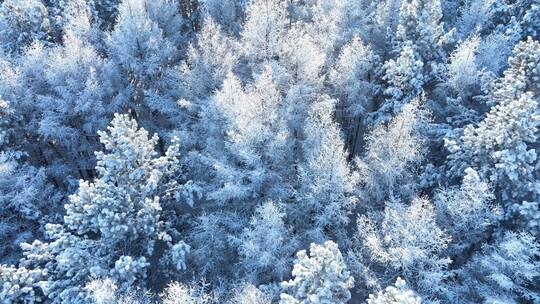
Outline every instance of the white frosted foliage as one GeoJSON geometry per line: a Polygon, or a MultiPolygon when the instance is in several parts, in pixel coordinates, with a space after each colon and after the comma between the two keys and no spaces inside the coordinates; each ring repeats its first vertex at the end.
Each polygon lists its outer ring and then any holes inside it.
{"type": "Polygon", "coordinates": [[[346,303],[351,297],[350,290],[354,285],[354,280],[348,271],[337,245],[332,241],[327,241],[323,245],[311,244],[309,256],[305,250],[298,251],[297,255],[297,259],[292,272],[294,279],[282,283],[282,288],[286,291],[280,295],[280,304],[333,304],[346,303]]]}
{"type": "Polygon", "coordinates": [[[408,289],[404,280],[398,277],[394,286],[390,286],[386,287],[384,291],[380,291],[376,294],[370,294],[367,300],[367,304],[422,304],[421,299],[412,290],[408,289]]]}

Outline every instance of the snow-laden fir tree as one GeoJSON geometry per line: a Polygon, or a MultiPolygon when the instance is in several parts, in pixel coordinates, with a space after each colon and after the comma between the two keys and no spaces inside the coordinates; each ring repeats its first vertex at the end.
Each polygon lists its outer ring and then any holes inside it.
{"type": "Polygon", "coordinates": [[[243,22],[245,19],[246,8],[249,2],[246,0],[203,0],[198,3],[201,11],[201,15],[206,15],[212,18],[221,27],[228,33],[233,34],[237,34],[242,30],[243,22]]]}
{"type": "Polygon", "coordinates": [[[288,30],[279,50],[280,52],[276,58],[280,67],[284,68],[282,77],[288,80],[284,83],[291,86],[290,90],[299,89],[305,91],[314,90],[314,93],[321,88],[323,79],[322,75],[326,62],[327,58],[316,38],[316,34],[302,24],[297,24],[288,30]]]}
{"type": "Polygon", "coordinates": [[[469,39],[461,43],[454,51],[451,55],[449,64],[447,69],[448,71],[448,85],[463,99],[469,96],[468,94],[474,93],[474,89],[478,84],[479,78],[481,74],[481,70],[477,63],[476,57],[480,41],[479,36],[474,36],[469,39]]]}
{"type": "MultiPolygon", "coordinates": [[[[211,283],[218,283],[223,281],[223,278],[232,278],[239,275],[237,263],[231,261],[238,261],[238,251],[236,243],[231,239],[231,236],[236,237],[240,236],[245,228],[249,226],[249,218],[247,219],[236,212],[218,210],[212,212],[207,211],[193,219],[188,231],[186,241],[191,247],[191,252],[188,259],[190,269],[193,269],[193,274],[197,280],[205,280],[211,283]]],[[[191,274],[188,279],[192,279],[191,274]]]]}
{"type": "Polygon", "coordinates": [[[294,278],[281,284],[284,291],[280,296],[280,304],[314,304],[318,303],[323,304],[339,304],[346,303],[351,297],[350,289],[354,286],[354,279],[350,274],[336,243],[332,241],[328,241],[320,245],[313,243],[310,246],[310,251],[309,256],[304,249],[297,253],[297,258],[292,273],[294,278]]]}
{"type": "Polygon", "coordinates": [[[89,295],[89,303],[94,304],[148,304],[152,303],[169,304],[217,304],[219,299],[217,295],[208,291],[204,284],[195,283],[185,284],[177,282],[172,282],[159,294],[154,294],[133,288],[127,291],[121,291],[113,280],[106,278],[104,279],[96,279],[88,283],[85,287],[89,295]]]}
{"type": "Polygon", "coordinates": [[[75,23],[65,29],[64,44],[49,47],[37,42],[28,47],[23,56],[2,65],[3,78],[0,85],[2,97],[9,101],[17,118],[13,123],[13,127],[27,129],[24,136],[17,140],[18,148],[29,154],[31,164],[41,166],[51,180],[61,189],[73,186],[78,178],[92,178],[95,161],[92,155],[93,151],[99,147],[96,131],[105,127],[112,114],[113,107],[105,109],[106,101],[112,96],[108,82],[103,81],[103,74],[106,70],[103,60],[96,49],[88,39],[92,36],[87,16],[81,13],[75,23]]]}
{"type": "Polygon", "coordinates": [[[72,177],[91,178],[95,175],[93,168],[95,162],[93,151],[99,148],[97,131],[105,128],[114,110],[114,106],[104,102],[112,97],[111,88],[106,80],[101,78],[106,69],[104,60],[99,55],[95,48],[76,32],[69,29],[64,37],[64,45],[51,49],[44,63],[43,79],[47,82],[42,91],[37,91],[39,102],[39,110],[42,116],[39,122],[38,135],[49,143],[49,150],[58,161],[51,161],[50,167],[51,175],[56,175],[59,180],[66,178],[65,173],[71,171],[72,177]]]}
{"type": "MultiPolygon", "coordinates": [[[[189,180],[194,180],[192,190],[187,189],[186,193],[202,193],[198,191],[208,180],[207,163],[200,160],[204,153],[197,153],[206,150],[214,151],[215,146],[221,143],[223,138],[221,132],[224,127],[221,119],[215,119],[212,115],[220,115],[212,110],[214,105],[214,95],[216,91],[221,90],[228,75],[232,74],[233,67],[237,64],[239,55],[238,42],[225,34],[214,20],[208,17],[204,20],[202,27],[197,36],[197,40],[188,47],[186,58],[180,65],[182,94],[182,98],[177,101],[181,116],[177,119],[172,135],[178,137],[182,144],[182,156],[181,163],[185,171],[185,176],[189,176],[189,180]]],[[[223,148],[215,148],[219,150],[223,148]]]]}
{"type": "Polygon", "coordinates": [[[2,220],[0,224],[0,231],[3,237],[0,246],[1,263],[15,264],[21,254],[20,243],[30,242],[34,239],[42,237],[42,226],[49,221],[58,221],[61,210],[60,198],[48,180],[45,170],[37,168],[29,164],[21,154],[16,152],[2,151],[0,155],[0,186],[2,190],[0,197],[0,216],[2,220]]]}
{"type": "Polygon", "coordinates": [[[30,162],[30,157],[24,152],[17,125],[21,122],[19,115],[9,102],[0,98],[0,219],[0,232],[3,236],[0,245],[0,263],[15,264],[20,257],[21,251],[19,244],[42,236],[42,225],[49,221],[53,221],[59,218],[58,214],[61,213],[60,196],[50,183],[45,169],[34,166],[30,162]]]}
{"type": "Polygon", "coordinates": [[[296,17],[310,23],[312,30],[316,36],[317,42],[328,57],[332,58],[338,55],[337,51],[349,40],[355,35],[367,36],[369,33],[361,31],[368,19],[370,9],[372,9],[373,4],[366,3],[366,1],[325,0],[307,0],[309,1],[299,2],[292,1],[289,8],[290,11],[296,12],[296,17]]]}
{"type": "Polygon", "coordinates": [[[481,90],[484,77],[488,74],[480,59],[480,47],[481,39],[475,35],[460,43],[450,55],[449,61],[446,67],[445,84],[448,90],[444,107],[439,115],[447,123],[453,127],[462,127],[469,122],[479,120],[479,115],[484,110],[485,104],[479,101],[477,97],[481,94],[481,90]]]}
{"type": "Polygon", "coordinates": [[[204,285],[200,284],[185,284],[174,282],[167,286],[167,287],[161,295],[161,303],[166,304],[211,304],[218,303],[217,296],[207,291],[204,285]]]}
{"type": "Polygon", "coordinates": [[[497,13],[497,5],[503,3],[503,1],[495,1],[473,0],[458,4],[458,5],[452,13],[456,15],[457,19],[449,18],[452,19],[452,24],[456,30],[456,38],[464,40],[470,35],[483,31],[488,32],[493,29],[494,25],[495,17],[497,13]]]}
{"type": "Polygon", "coordinates": [[[372,47],[364,42],[357,36],[353,36],[351,40],[343,47],[333,67],[329,73],[329,80],[335,91],[335,95],[341,101],[340,105],[349,116],[354,117],[362,113],[369,112],[372,108],[373,99],[379,88],[376,83],[375,77],[378,76],[378,72],[379,56],[373,51],[372,47]]]}

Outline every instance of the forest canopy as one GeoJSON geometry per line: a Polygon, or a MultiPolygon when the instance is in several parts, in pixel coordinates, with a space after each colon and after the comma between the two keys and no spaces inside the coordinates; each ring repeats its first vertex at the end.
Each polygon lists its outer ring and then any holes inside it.
{"type": "Polygon", "coordinates": [[[112,304],[303,304],[540,303],[540,160],[535,149],[540,147],[540,0],[8,0],[0,0],[0,302],[6,304],[63,303],[112,304]]]}

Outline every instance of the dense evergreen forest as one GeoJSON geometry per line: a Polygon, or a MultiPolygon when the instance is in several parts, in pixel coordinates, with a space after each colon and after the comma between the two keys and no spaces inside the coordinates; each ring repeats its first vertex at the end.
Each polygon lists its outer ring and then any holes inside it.
{"type": "Polygon", "coordinates": [[[0,303],[177,304],[301,304],[540,303],[540,160],[535,149],[540,148],[540,0],[0,0],[0,303]]]}

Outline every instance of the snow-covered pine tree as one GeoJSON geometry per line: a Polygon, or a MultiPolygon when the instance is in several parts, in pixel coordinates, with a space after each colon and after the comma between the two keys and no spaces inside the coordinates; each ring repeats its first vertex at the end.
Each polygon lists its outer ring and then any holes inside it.
{"type": "Polygon", "coordinates": [[[488,95],[488,105],[496,104],[507,103],[514,99],[519,99],[523,93],[530,92],[536,98],[540,98],[540,85],[538,82],[540,79],[540,42],[534,40],[529,37],[525,40],[518,43],[514,48],[508,62],[508,67],[504,72],[504,76],[494,83],[488,95]]]}
{"type": "Polygon", "coordinates": [[[168,246],[174,248],[171,237],[164,228],[160,217],[161,209],[158,195],[165,177],[175,169],[177,145],[168,149],[165,156],[158,157],[155,150],[158,140],[157,136],[149,137],[147,131],[138,127],[137,122],[126,115],[116,115],[107,132],[100,132],[100,140],[107,152],[96,152],[98,178],[92,182],[81,181],[78,192],[70,197],[70,201],[65,205],[66,213],[63,225],[49,223],[46,227],[49,242],[36,241],[23,245],[24,256],[19,266],[34,270],[43,270],[46,275],[39,284],[40,290],[54,303],[75,302],[82,301],[87,295],[82,287],[93,277],[112,277],[125,290],[136,284],[144,286],[150,263],[155,262],[155,253],[156,242],[160,242],[161,252],[168,246]]]}
{"type": "Polygon", "coordinates": [[[109,152],[96,152],[98,178],[93,182],[81,181],[78,192],[70,198],[70,203],[65,205],[66,215],[64,219],[66,226],[80,235],[84,235],[88,233],[98,233],[111,250],[129,243],[132,248],[135,244],[134,240],[138,240],[137,245],[141,248],[133,248],[132,252],[152,254],[154,242],[158,233],[160,207],[157,192],[164,177],[172,172],[177,161],[176,156],[177,145],[171,146],[167,151],[165,156],[159,157],[155,150],[158,139],[156,135],[149,137],[148,132],[138,127],[137,122],[127,116],[116,114],[107,132],[99,132],[101,142],[109,152]]]}
{"type": "Polygon", "coordinates": [[[384,93],[388,98],[377,110],[372,119],[377,124],[388,121],[393,117],[394,113],[397,113],[414,98],[418,96],[422,91],[422,89],[427,80],[423,72],[425,64],[411,42],[407,41],[402,47],[397,58],[386,61],[383,66],[385,72],[383,78],[386,82],[384,89],[384,93]]]}
{"type": "Polygon", "coordinates": [[[350,274],[336,243],[327,240],[324,244],[320,245],[313,243],[310,246],[310,251],[309,256],[304,249],[297,253],[297,259],[292,272],[294,278],[281,284],[284,291],[280,296],[280,304],[345,304],[351,297],[350,290],[354,285],[354,279],[350,274]]]}
{"type": "Polygon", "coordinates": [[[426,67],[427,75],[435,75],[438,71],[435,60],[440,59],[443,54],[441,54],[441,45],[444,40],[444,32],[442,20],[442,13],[440,0],[415,0],[411,1],[403,1],[401,4],[398,27],[395,36],[398,48],[408,41],[414,44],[416,50],[420,55],[426,67]]]}
{"type": "Polygon", "coordinates": [[[475,169],[481,177],[492,183],[495,188],[495,194],[504,200],[504,211],[507,216],[514,216],[520,209],[522,205],[527,209],[520,214],[525,217],[524,225],[529,225],[532,230],[537,229],[538,223],[530,209],[535,206],[524,202],[536,202],[539,191],[536,169],[537,157],[535,152],[539,119],[537,112],[538,92],[535,81],[538,77],[537,73],[539,60],[534,50],[540,49],[539,43],[530,39],[517,45],[512,56],[509,60],[509,68],[498,84],[494,86],[494,90],[489,101],[494,105],[480,123],[466,126],[460,137],[447,139],[446,145],[450,153],[448,157],[449,173],[454,176],[460,174],[468,167],[475,169]]]}
{"type": "Polygon", "coordinates": [[[380,106],[373,118],[375,122],[387,121],[405,105],[419,95],[422,90],[429,92],[436,87],[434,83],[441,74],[444,66],[442,62],[445,58],[445,53],[443,47],[448,38],[445,34],[442,21],[442,14],[440,0],[414,0],[410,1],[402,1],[399,13],[399,20],[396,32],[391,34],[395,45],[392,52],[395,56],[384,63],[385,74],[383,78],[386,82],[384,93],[389,97],[380,106]]]}

